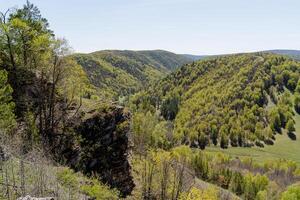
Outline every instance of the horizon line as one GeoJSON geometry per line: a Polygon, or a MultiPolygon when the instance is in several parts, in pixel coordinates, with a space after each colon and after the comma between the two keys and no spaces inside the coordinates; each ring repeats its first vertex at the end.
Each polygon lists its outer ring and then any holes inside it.
{"type": "Polygon", "coordinates": [[[258,50],[240,51],[239,53],[239,51],[224,53],[207,54],[205,53],[201,54],[187,53],[179,53],[175,51],[164,49],[159,49],[161,48],[155,49],[117,49],[114,48],[110,49],[101,49],[99,50],[86,52],[74,51],[74,54],[89,54],[102,51],[133,51],[137,52],[146,51],[164,51],[172,53],[179,55],[185,55],[202,56],[206,56],[225,55],[237,54],[250,53],[265,52],[270,51],[299,51],[300,53],[300,49],[292,49],[284,48],[268,49],[258,50]]]}

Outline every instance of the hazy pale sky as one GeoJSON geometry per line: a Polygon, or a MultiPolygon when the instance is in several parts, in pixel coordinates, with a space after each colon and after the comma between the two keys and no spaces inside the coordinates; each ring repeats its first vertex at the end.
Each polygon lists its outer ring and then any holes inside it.
{"type": "MultiPolygon", "coordinates": [[[[300,0],[30,0],[39,7],[44,17],[48,19],[51,29],[55,31],[57,36],[66,38],[76,52],[88,52],[106,49],[129,49],[133,50],[152,49],[163,49],[178,53],[203,54],[216,54],[253,51],[271,49],[300,49],[300,0]]],[[[11,7],[21,7],[26,0],[0,0],[0,10],[4,11],[11,7]]]]}

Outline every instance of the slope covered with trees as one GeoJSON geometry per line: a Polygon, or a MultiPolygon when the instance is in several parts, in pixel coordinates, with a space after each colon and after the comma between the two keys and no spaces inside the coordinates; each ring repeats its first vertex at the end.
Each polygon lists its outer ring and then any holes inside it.
{"type": "Polygon", "coordinates": [[[174,121],[174,142],[184,143],[203,148],[209,144],[218,145],[226,149],[228,145],[235,146],[253,146],[251,145],[264,146],[262,142],[272,145],[275,133],[281,133],[281,129],[286,128],[290,134],[294,131],[294,123],[293,118],[294,112],[294,107],[298,108],[298,83],[300,68],[300,64],[285,57],[269,54],[258,53],[254,54],[245,54],[220,57],[192,63],[182,67],[159,82],[146,94],[134,101],[138,106],[147,101],[154,106],[160,109],[161,114],[165,119],[174,121]],[[270,102],[276,105],[271,109],[267,109],[270,102]],[[294,103],[290,93],[297,95],[294,103]]]}
{"type": "Polygon", "coordinates": [[[12,9],[0,14],[0,167],[3,174],[0,179],[1,190],[0,199],[16,199],[21,196],[25,197],[28,194],[37,196],[52,195],[57,199],[66,199],[66,191],[70,190],[68,199],[83,199],[90,198],[119,199],[118,195],[123,196],[130,194],[134,186],[131,175],[131,167],[127,159],[128,151],[128,134],[130,114],[119,106],[93,103],[93,110],[87,110],[84,99],[90,95],[92,88],[84,70],[70,56],[70,48],[65,39],[58,39],[50,29],[47,20],[43,18],[38,8],[28,1],[23,7],[18,9],[12,9]],[[85,174],[77,178],[75,173],[71,171],[68,167],[85,174]],[[63,172],[55,166],[64,165],[63,172]],[[60,171],[59,175],[54,171],[60,171]],[[49,170],[49,174],[44,172],[49,170]]]}
{"type": "Polygon", "coordinates": [[[300,111],[300,93],[299,72],[300,64],[286,57],[262,53],[214,57],[185,65],[157,82],[155,81],[180,65],[189,62],[181,56],[162,51],[104,51],[87,54],[70,55],[69,46],[65,40],[58,39],[50,29],[47,20],[43,18],[38,8],[27,1],[23,8],[10,10],[0,15],[0,173],[0,199],[15,199],[29,195],[36,197],[50,196],[56,199],[76,200],[81,199],[110,200],[118,199],[139,200],[196,200],[243,199],[247,200],[284,199],[298,199],[299,193],[300,169],[296,162],[284,159],[256,161],[254,158],[234,156],[208,150],[202,151],[207,145],[216,145],[215,149],[226,148],[230,146],[248,147],[254,145],[262,147],[266,144],[273,144],[277,134],[297,140],[294,131],[298,129],[300,116],[295,113],[300,111]],[[143,87],[147,89],[132,96],[123,102],[127,107],[101,101],[97,97],[115,98],[133,93],[143,87]]]}
{"type": "Polygon", "coordinates": [[[182,65],[193,61],[192,59],[184,56],[161,50],[145,51],[129,51],[107,50],[105,51],[100,51],[88,54],[76,54],[72,55],[80,66],[81,65],[87,74],[91,82],[96,88],[101,96],[104,96],[110,98],[116,98],[119,96],[124,96],[135,92],[143,88],[151,82],[159,80],[169,72],[182,65]]]}
{"type": "Polygon", "coordinates": [[[281,49],[278,49],[274,50],[269,50],[265,52],[268,52],[281,55],[285,55],[290,57],[296,60],[300,60],[300,50],[295,50],[281,49]]]}

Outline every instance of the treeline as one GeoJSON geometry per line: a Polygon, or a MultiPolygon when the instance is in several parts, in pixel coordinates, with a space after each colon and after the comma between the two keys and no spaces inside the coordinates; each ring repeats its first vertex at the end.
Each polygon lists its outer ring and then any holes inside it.
{"type": "Polygon", "coordinates": [[[295,130],[293,117],[294,115],[294,110],[299,111],[299,81],[300,63],[282,56],[260,53],[254,54],[246,54],[227,56],[200,61],[182,67],[145,91],[133,97],[131,101],[135,108],[152,111],[158,109],[165,120],[170,120],[174,122],[174,130],[173,143],[186,144],[203,149],[208,145],[218,145],[224,148],[230,146],[251,146],[256,145],[261,147],[265,144],[273,144],[274,136],[277,133],[281,133],[281,129],[287,129],[291,138],[295,130]]]}

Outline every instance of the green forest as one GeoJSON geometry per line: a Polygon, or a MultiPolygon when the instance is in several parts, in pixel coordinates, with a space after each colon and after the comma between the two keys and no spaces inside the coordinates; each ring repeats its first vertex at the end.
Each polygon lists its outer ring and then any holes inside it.
{"type": "Polygon", "coordinates": [[[144,106],[144,102],[148,102],[152,107],[159,108],[160,114],[167,120],[173,121],[174,125],[174,143],[186,144],[204,149],[208,145],[218,145],[222,148],[241,146],[242,147],[255,146],[262,146],[274,143],[276,134],[281,134],[285,129],[289,137],[294,138],[295,124],[293,117],[298,110],[299,98],[299,88],[298,84],[299,74],[299,63],[286,57],[262,53],[255,54],[245,54],[241,55],[225,56],[192,63],[182,67],[155,84],[147,91],[145,95],[138,96],[132,102],[138,107],[144,106]]]}
{"type": "Polygon", "coordinates": [[[89,54],[75,54],[70,56],[84,69],[91,83],[94,87],[94,93],[90,94],[95,98],[99,97],[103,99],[103,100],[108,99],[118,100],[127,96],[147,87],[151,83],[157,81],[169,72],[178,67],[184,64],[192,62],[191,58],[182,55],[178,55],[170,52],[160,50],[146,51],[123,51],[114,50],[110,51],[100,51],[89,54]]]}
{"type": "Polygon", "coordinates": [[[74,53],[68,41],[55,35],[48,22],[37,6],[28,1],[20,8],[7,10],[0,14],[0,200],[30,199],[83,200],[116,200],[120,199],[137,200],[300,200],[300,139],[300,63],[293,52],[270,51],[210,56],[196,56],[185,54],[177,54],[161,50],[136,51],[128,50],[104,50],[91,53],[74,53]]]}

